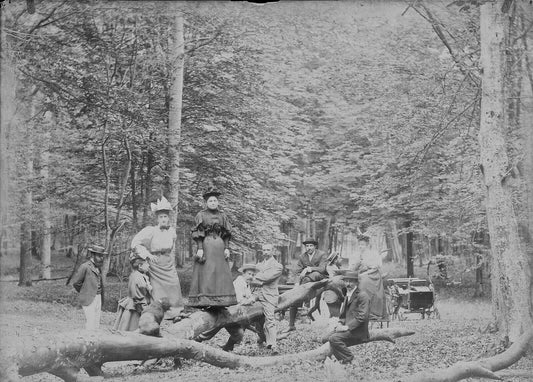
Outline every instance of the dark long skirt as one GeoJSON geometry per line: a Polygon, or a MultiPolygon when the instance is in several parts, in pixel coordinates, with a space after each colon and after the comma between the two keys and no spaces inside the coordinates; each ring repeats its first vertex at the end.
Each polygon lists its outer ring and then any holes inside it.
{"type": "Polygon", "coordinates": [[[213,235],[207,235],[203,241],[203,247],[205,263],[195,262],[193,266],[193,272],[190,290],[188,300],[188,306],[200,308],[209,307],[223,307],[237,304],[235,292],[233,285],[232,277],[228,261],[225,260],[224,253],[224,242],[219,236],[213,235]]]}

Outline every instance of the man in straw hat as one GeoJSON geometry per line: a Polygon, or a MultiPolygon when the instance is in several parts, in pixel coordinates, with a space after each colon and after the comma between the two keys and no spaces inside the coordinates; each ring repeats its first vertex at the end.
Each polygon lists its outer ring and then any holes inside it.
{"type": "Polygon", "coordinates": [[[75,290],[79,293],[78,300],[82,307],[86,318],[86,323],[85,328],[89,330],[98,329],[100,325],[101,309],[103,302],[103,292],[104,286],[101,272],[101,268],[103,264],[104,257],[107,253],[103,246],[95,245],[91,245],[88,249],[88,254],[89,260],[81,265],[72,280],[72,284],[75,290]]]}
{"type": "Polygon", "coordinates": [[[346,271],[342,277],[345,283],[347,291],[341,310],[339,321],[335,327],[333,333],[329,335],[328,339],[334,356],[342,363],[350,363],[354,357],[348,347],[368,341],[369,335],[368,325],[369,321],[369,314],[370,298],[366,292],[359,289],[359,277],[357,272],[353,271],[346,271]]]}
{"type": "MultiPolygon", "coordinates": [[[[318,250],[318,243],[316,239],[309,238],[302,242],[305,247],[305,252],[300,255],[298,259],[297,265],[295,270],[299,276],[299,283],[302,284],[321,280],[328,277],[327,267],[329,263],[327,254],[322,251],[318,250]]],[[[297,306],[292,306],[289,311],[289,324],[288,331],[292,331],[295,330],[295,324],[298,308],[297,306]]]]}
{"type": "Polygon", "coordinates": [[[257,327],[259,334],[259,343],[266,342],[267,349],[271,349],[273,353],[277,353],[276,347],[277,331],[277,322],[275,318],[275,309],[277,305],[279,297],[278,284],[279,279],[282,274],[283,267],[274,257],[274,247],[270,244],[266,244],[262,246],[263,258],[261,262],[257,264],[258,273],[255,276],[252,281],[253,286],[259,287],[257,291],[255,292],[263,308],[264,318],[264,323],[262,329],[257,327]]]}
{"type": "MultiPolygon", "coordinates": [[[[237,270],[241,273],[233,282],[238,305],[250,305],[256,301],[256,296],[254,296],[250,287],[250,284],[257,270],[256,264],[247,263],[237,270]]],[[[244,334],[245,326],[238,324],[233,324],[225,326],[225,327],[230,336],[226,343],[222,348],[224,351],[233,351],[235,345],[240,343],[242,341],[244,334]]],[[[220,327],[201,333],[198,338],[202,341],[210,339],[216,335],[221,329],[220,327]]]]}

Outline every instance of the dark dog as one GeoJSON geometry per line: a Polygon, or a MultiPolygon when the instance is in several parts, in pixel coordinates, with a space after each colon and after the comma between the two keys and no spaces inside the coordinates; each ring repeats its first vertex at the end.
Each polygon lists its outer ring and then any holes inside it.
{"type": "Polygon", "coordinates": [[[139,331],[141,334],[160,337],[160,325],[166,311],[170,309],[170,304],[168,298],[163,298],[160,300],[155,300],[143,311],[139,320],[139,331]]]}

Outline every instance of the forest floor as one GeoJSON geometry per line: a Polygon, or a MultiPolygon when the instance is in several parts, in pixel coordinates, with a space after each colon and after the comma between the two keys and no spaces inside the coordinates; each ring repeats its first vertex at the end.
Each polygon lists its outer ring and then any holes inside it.
{"type": "MultiPolygon", "coordinates": [[[[491,318],[489,301],[468,299],[464,297],[455,298],[451,295],[462,295],[457,288],[456,293],[443,292],[436,303],[441,315],[441,319],[421,319],[420,314],[408,314],[406,321],[392,321],[389,326],[411,328],[416,334],[412,336],[399,338],[395,344],[377,342],[351,347],[356,359],[351,365],[343,366],[336,363],[322,362],[317,363],[303,362],[271,368],[228,370],[195,361],[184,360],[181,369],[175,370],[169,365],[156,365],[150,361],[141,367],[139,361],[109,363],[103,366],[107,381],[113,382],[124,381],[139,382],[149,380],[169,381],[184,380],[192,382],[209,380],[254,381],[374,381],[378,380],[397,381],[402,377],[423,370],[446,367],[460,360],[472,360],[492,355],[497,348],[498,334],[485,331],[491,318]]],[[[0,319],[0,333],[3,346],[24,347],[55,336],[59,333],[82,328],[84,323],[83,311],[75,305],[76,295],[71,286],[65,286],[65,280],[34,283],[32,287],[17,287],[15,283],[1,283],[2,297],[0,319]]],[[[316,314],[316,322],[297,321],[298,330],[279,343],[280,355],[309,350],[320,345],[317,340],[323,332],[327,317],[327,312],[316,314]]],[[[253,356],[268,356],[268,351],[257,346],[255,334],[247,330],[243,343],[236,348],[234,353],[253,356]]],[[[529,354],[507,370],[533,371],[533,354],[529,354]]],[[[60,381],[56,377],[46,374],[24,377],[22,381],[60,381]]],[[[207,343],[216,346],[224,345],[228,334],[222,330],[207,343]]],[[[113,325],[115,313],[108,310],[103,313],[102,324],[105,328],[113,325]]],[[[115,295],[124,288],[124,283],[110,283],[109,294],[115,295]]],[[[507,381],[520,382],[531,381],[533,378],[503,377],[507,381]]],[[[287,327],[287,319],[279,321],[280,331],[287,327]]]]}

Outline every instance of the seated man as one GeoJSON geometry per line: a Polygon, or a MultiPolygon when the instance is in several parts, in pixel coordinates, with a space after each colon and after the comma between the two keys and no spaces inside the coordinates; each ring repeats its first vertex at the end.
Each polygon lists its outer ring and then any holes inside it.
{"type": "Polygon", "coordinates": [[[328,338],[333,354],[341,363],[350,363],[354,357],[348,347],[368,341],[369,335],[368,325],[369,321],[369,305],[370,299],[367,293],[358,289],[359,280],[357,272],[349,271],[342,276],[346,284],[347,294],[340,312],[339,322],[336,326],[333,333],[328,338]]]}
{"type": "MultiPolygon", "coordinates": [[[[237,299],[238,305],[250,305],[255,302],[257,298],[251,293],[250,284],[257,270],[256,264],[245,264],[237,270],[242,274],[235,279],[233,283],[237,299]]],[[[230,335],[230,336],[226,343],[222,348],[224,351],[233,351],[234,346],[242,341],[244,334],[244,329],[243,325],[237,323],[224,326],[230,335]]],[[[199,339],[201,342],[212,338],[222,329],[219,327],[207,331],[200,334],[199,339]]]]}
{"type": "MultiPolygon", "coordinates": [[[[321,280],[328,277],[328,273],[326,267],[328,264],[328,258],[327,254],[317,249],[318,245],[317,241],[313,239],[307,239],[301,244],[305,245],[305,252],[299,256],[296,271],[299,275],[299,284],[302,284],[321,280]]],[[[290,307],[289,326],[288,331],[295,330],[295,323],[298,307],[296,306],[290,307]]]]}

